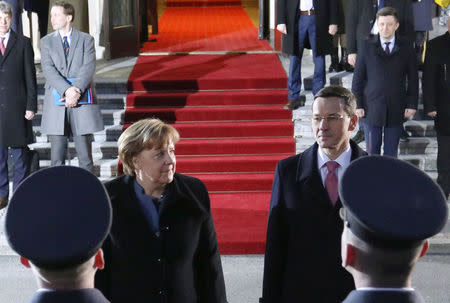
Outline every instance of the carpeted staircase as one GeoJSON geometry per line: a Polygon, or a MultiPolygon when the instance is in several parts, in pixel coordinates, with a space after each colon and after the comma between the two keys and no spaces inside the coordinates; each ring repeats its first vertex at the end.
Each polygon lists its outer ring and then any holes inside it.
{"type": "Polygon", "coordinates": [[[129,80],[129,91],[124,118],[125,126],[142,118],[157,117],[173,125],[180,133],[182,140],[176,145],[177,163],[177,171],[200,178],[206,185],[210,193],[212,208],[221,254],[264,253],[265,231],[273,174],[276,162],[295,153],[295,147],[291,112],[283,108],[287,97],[285,72],[275,54],[234,55],[145,56],[140,56],[129,80]]]}

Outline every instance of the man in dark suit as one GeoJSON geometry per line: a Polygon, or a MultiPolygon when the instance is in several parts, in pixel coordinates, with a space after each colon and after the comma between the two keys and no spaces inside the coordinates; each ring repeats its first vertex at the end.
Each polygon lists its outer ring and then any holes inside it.
{"type": "Polygon", "coordinates": [[[337,190],[340,176],[351,161],[367,154],[350,140],[350,132],[356,127],[358,119],[355,113],[356,103],[354,95],[348,90],[339,86],[328,86],[317,92],[313,105],[312,127],[316,140],[315,144],[300,154],[280,161],[277,165],[273,185],[267,231],[267,238],[264,267],[263,295],[260,302],[267,303],[308,302],[337,303],[342,301],[354,287],[353,278],[341,267],[340,248],[340,239],[343,226],[339,216],[341,205],[337,190]]]}
{"type": "Polygon", "coordinates": [[[92,156],[92,133],[103,130],[103,121],[99,107],[95,99],[93,78],[95,70],[95,50],[93,37],[72,27],[75,14],[74,8],[70,3],[62,1],[55,1],[51,9],[51,21],[55,32],[49,34],[41,39],[42,69],[46,79],[45,92],[42,120],[42,132],[48,135],[51,145],[51,166],[64,165],[68,141],[68,137],[72,134],[79,162],[79,166],[92,172],[94,167],[92,156]],[[64,105],[55,105],[55,93],[61,97],[64,105]],[[92,96],[89,103],[88,95],[92,96]]]}
{"type": "Polygon", "coordinates": [[[364,126],[368,154],[380,154],[383,134],[384,132],[384,155],[396,157],[398,153],[398,145],[402,130],[403,118],[409,119],[415,114],[418,103],[418,76],[415,52],[411,43],[395,34],[399,26],[397,11],[391,7],[385,7],[377,12],[377,23],[379,30],[379,35],[365,41],[362,45],[356,65],[352,85],[352,90],[357,100],[357,115],[361,118],[365,117],[364,126]]]}
{"type": "MultiPolygon", "coordinates": [[[[412,42],[414,41],[413,10],[411,0],[350,0],[348,7],[348,11],[346,15],[346,30],[348,61],[350,65],[355,66],[357,54],[361,49],[363,41],[370,39],[378,34],[378,28],[376,22],[376,14],[378,10],[386,6],[394,7],[397,11],[400,25],[398,29],[397,33],[412,42]]],[[[357,133],[353,138],[357,143],[364,141],[364,119],[360,119],[360,127],[357,133]]],[[[403,141],[408,141],[408,135],[404,130],[401,137],[403,141]]]]}
{"type": "Polygon", "coordinates": [[[438,147],[437,163],[438,175],[438,181],[447,197],[450,195],[450,50],[450,17],[447,21],[448,32],[430,41],[427,46],[425,61],[422,80],[424,107],[425,112],[435,120],[435,127],[437,135],[438,147]]]}
{"type": "Polygon", "coordinates": [[[21,262],[24,266],[31,267],[39,288],[28,303],[53,303],[66,302],[89,303],[110,303],[98,290],[94,288],[94,277],[97,270],[104,269],[104,260],[101,246],[108,233],[111,226],[112,216],[111,204],[105,189],[96,176],[81,168],[60,166],[40,170],[24,180],[12,198],[5,220],[5,231],[10,247],[21,256],[21,262]]]}
{"type": "Polygon", "coordinates": [[[363,41],[369,39],[378,34],[378,30],[376,22],[376,15],[379,9],[389,6],[396,9],[398,16],[399,23],[398,34],[412,42],[415,36],[414,31],[412,0],[350,0],[348,7],[348,13],[346,16],[346,23],[347,45],[349,56],[349,63],[354,66],[356,62],[356,55],[363,41]]]}
{"type": "Polygon", "coordinates": [[[10,5],[4,1],[0,1],[0,209],[5,207],[8,203],[9,189],[8,167],[7,162],[9,153],[11,153],[14,163],[14,172],[13,189],[15,190],[21,181],[25,178],[27,171],[27,157],[26,148],[28,144],[33,142],[32,125],[31,121],[37,109],[37,93],[36,76],[34,62],[34,55],[30,40],[15,32],[11,28],[13,17],[12,9],[10,5]]]}
{"type": "Polygon", "coordinates": [[[419,169],[408,163],[391,157],[369,156],[355,161],[349,166],[342,177],[339,191],[343,207],[341,214],[344,221],[344,228],[342,236],[342,264],[353,276],[357,290],[351,292],[342,303],[363,303],[372,302],[395,303],[424,303],[423,297],[411,287],[411,277],[416,262],[426,253],[429,244],[427,239],[440,232],[448,221],[448,206],[438,185],[429,177],[419,169]]]}
{"type": "Polygon", "coordinates": [[[279,0],[277,3],[277,30],[283,34],[283,52],[290,55],[290,64],[288,82],[288,86],[289,94],[287,108],[294,109],[304,105],[305,96],[300,94],[302,81],[301,74],[301,61],[304,48],[311,48],[313,52],[314,72],[312,91],[315,95],[325,84],[325,55],[330,54],[332,47],[331,35],[334,35],[337,31],[338,15],[338,8],[336,0],[279,0]]]}

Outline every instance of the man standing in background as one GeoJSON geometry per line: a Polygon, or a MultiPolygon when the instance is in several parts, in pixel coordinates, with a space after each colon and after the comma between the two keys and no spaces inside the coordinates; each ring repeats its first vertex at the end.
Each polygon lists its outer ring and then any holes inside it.
{"type": "Polygon", "coordinates": [[[381,154],[382,139],[384,142],[384,154],[397,158],[399,141],[403,127],[403,118],[409,119],[415,114],[418,103],[418,81],[417,62],[412,43],[408,40],[396,35],[396,31],[400,26],[396,10],[391,7],[385,7],[377,12],[377,26],[380,33],[369,40],[364,41],[358,55],[352,83],[352,90],[357,100],[357,115],[361,118],[365,118],[364,127],[368,154],[381,154]]]}
{"type": "Polygon", "coordinates": [[[95,70],[95,50],[93,37],[72,27],[72,23],[75,16],[74,7],[69,3],[62,1],[56,1],[51,8],[51,23],[55,31],[41,39],[41,63],[43,72],[46,79],[44,105],[42,119],[42,132],[48,134],[51,145],[51,166],[64,165],[67,151],[68,138],[71,134],[74,140],[80,167],[93,171],[92,147],[92,133],[103,130],[103,122],[99,106],[95,101],[93,77],[95,70]],[[60,96],[64,105],[57,105],[60,96]]]}
{"type": "Polygon", "coordinates": [[[279,0],[277,3],[277,30],[283,34],[282,46],[283,52],[290,55],[290,63],[288,79],[288,88],[289,92],[288,99],[287,108],[293,110],[305,104],[305,96],[300,94],[302,85],[301,66],[301,62],[304,48],[311,48],[313,52],[314,72],[312,87],[312,92],[314,96],[325,84],[325,55],[330,54],[332,47],[331,35],[334,35],[337,31],[338,17],[338,9],[336,0],[279,0]]]}
{"type": "Polygon", "coordinates": [[[27,145],[33,142],[32,120],[37,110],[37,94],[36,73],[34,63],[34,55],[30,40],[10,28],[14,18],[12,8],[6,1],[0,1],[0,209],[7,206],[9,195],[8,158],[10,153],[13,159],[14,167],[13,189],[15,190],[27,174],[27,145]]]}
{"type": "Polygon", "coordinates": [[[430,41],[427,45],[422,81],[424,105],[424,110],[427,115],[434,118],[435,128],[437,134],[438,148],[437,163],[438,177],[437,181],[442,188],[448,199],[450,192],[450,17],[447,21],[448,32],[430,41]]]}

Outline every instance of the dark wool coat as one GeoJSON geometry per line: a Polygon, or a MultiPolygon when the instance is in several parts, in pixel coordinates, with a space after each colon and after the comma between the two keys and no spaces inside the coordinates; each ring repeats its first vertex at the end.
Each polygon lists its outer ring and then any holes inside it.
{"type": "Polygon", "coordinates": [[[105,184],[111,199],[113,210],[113,221],[110,233],[103,246],[105,257],[105,269],[96,273],[96,287],[100,289],[108,299],[115,303],[222,303],[226,302],[224,280],[213,221],[210,210],[210,201],[205,185],[198,179],[176,173],[172,182],[166,186],[164,200],[161,205],[159,221],[160,229],[160,237],[156,236],[142,211],[133,186],[135,178],[127,175],[119,177],[105,184]]]}
{"type": "Polygon", "coordinates": [[[33,142],[32,122],[24,118],[26,110],[37,112],[37,89],[33,50],[29,39],[23,36],[17,34],[11,30],[9,39],[6,47],[4,56],[0,55],[0,146],[11,147],[23,147],[33,142]]]}
{"type": "MultiPolygon", "coordinates": [[[[343,223],[339,215],[339,211],[342,205],[339,199],[333,207],[323,185],[317,163],[317,154],[318,146],[316,142],[315,144],[300,154],[280,161],[277,165],[274,177],[267,231],[267,238],[264,265],[263,296],[260,302],[265,303],[282,303],[303,302],[340,303],[355,287],[352,276],[341,266],[341,235],[343,228],[343,223]]],[[[352,160],[368,154],[351,141],[352,160]]]]}
{"type": "Polygon", "coordinates": [[[403,124],[404,116],[404,111],[406,108],[417,109],[418,103],[418,80],[417,61],[413,47],[407,40],[397,37],[391,54],[387,55],[381,45],[379,36],[374,36],[372,39],[364,41],[362,45],[362,49],[358,52],[358,57],[355,68],[352,85],[352,90],[357,99],[357,108],[363,108],[365,111],[365,122],[373,126],[398,126],[403,124]]]}
{"type": "Polygon", "coordinates": [[[350,294],[342,303],[368,303],[372,302],[393,303],[426,303],[423,299],[417,292],[413,291],[408,291],[401,290],[397,291],[352,291],[350,294]]]}
{"type": "MultiPolygon", "coordinates": [[[[316,20],[316,55],[322,56],[330,53],[332,48],[332,36],[328,34],[329,24],[338,24],[338,8],[336,0],[313,0],[316,20]]],[[[282,34],[282,48],[283,52],[290,55],[294,54],[298,55],[299,50],[298,33],[298,21],[301,16],[299,13],[299,0],[277,0],[277,24],[286,24],[287,30],[287,35],[282,34]]],[[[304,42],[304,48],[311,48],[308,40],[304,42]]]]}
{"type": "MultiPolygon", "coordinates": [[[[357,40],[362,41],[368,39],[375,21],[376,15],[378,10],[377,6],[378,0],[349,0],[348,11],[346,15],[346,24],[347,46],[348,51],[350,54],[359,52],[359,49],[357,52],[357,40]]],[[[414,41],[415,36],[413,20],[412,0],[384,0],[386,6],[394,7],[397,11],[400,25],[397,31],[397,34],[406,38],[410,41],[414,41]]]]}
{"type": "Polygon", "coordinates": [[[433,29],[432,18],[433,16],[434,0],[423,0],[419,1],[413,1],[413,5],[414,29],[416,31],[428,31],[433,29]]]}
{"type": "Polygon", "coordinates": [[[34,294],[29,302],[30,303],[62,303],[60,302],[69,303],[110,303],[102,294],[99,290],[90,288],[92,289],[69,290],[61,291],[39,291],[34,294]]]}
{"type": "Polygon", "coordinates": [[[427,47],[422,79],[424,107],[425,113],[437,111],[437,115],[435,119],[435,128],[442,136],[450,136],[450,33],[446,32],[445,34],[435,38],[428,42],[427,47]]]}

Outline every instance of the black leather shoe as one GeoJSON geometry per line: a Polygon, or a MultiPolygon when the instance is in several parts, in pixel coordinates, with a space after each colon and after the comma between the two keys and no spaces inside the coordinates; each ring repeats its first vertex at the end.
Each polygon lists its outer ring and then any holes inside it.
{"type": "Polygon", "coordinates": [[[295,110],[299,108],[304,106],[306,101],[306,96],[304,95],[300,95],[298,99],[294,100],[289,100],[285,107],[286,108],[290,110],[295,110]]]}
{"type": "Polygon", "coordinates": [[[409,140],[409,135],[405,130],[403,127],[402,132],[400,136],[400,142],[408,142],[409,140]]]}
{"type": "Polygon", "coordinates": [[[365,141],[364,131],[360,128],[356,134],[352,139],[354,142],[358,144],[364,141],[365,141]]]}

